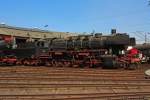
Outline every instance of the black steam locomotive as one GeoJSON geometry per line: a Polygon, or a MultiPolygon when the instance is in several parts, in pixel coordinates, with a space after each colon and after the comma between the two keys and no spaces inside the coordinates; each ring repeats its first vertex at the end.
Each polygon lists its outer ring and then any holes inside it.
{"type": "Polygon", "coordinates": [[[130,38],[128,34],[112,33],[113,34],[106,36],[104,36],[100,33],[98,33],[94,35],[86,35],[72,36],[66,39],[58,38],[45,39],[32,42],[27,42],[23,44],[17,44],[16,48],[10,48],[13,47],[11,43],[8,49],[5,45],[1,45],[2,49],[1,50],[1,57],[3,57],[9,55],[14,55],[17,59],[15,63],[20,62],[17,64],[30,65],[55,65],[61,63],[61,65],[67,65],[67,64],[72,66],[77,64],[78,62],[78,65],[89,65],[93,66],[94,65],[98,65],[102,63],[107,66],[116,66],[114,59],[115,60],[116,60],[116,56],[119,56],[122,50],[123,50],[129,45],[135,45],[135,38],[130,38]]]}
{"type": "MultiPolygon", "coordinates": [[[[17,56],[18,57],[31,57],[31,55],[36,55],[38,56],[40,50],[47,51],[53,51],[76,50],[74,51],[81,50],[94,50],[103,49],[107,49],[108,51],[109,52],[113,54],[118,55],[120,50],[124,50],[128,45],[134,45],[135,43],[136,42],[132,40],[135,38],[130,38],[129,35],[125,34],[114,34],[107,36],[103,36],[100,34],[95,34],[94,36],[92,35],[85,35],[73,36],[66,39],[56,38],[41,40],[33,42],[28,42],[20,45],[21,44],[17,44],[18,46],[15,48],[8,48],[3,46],[3,54],[5,55],[12,54],[17,56]]],[[[11,47],[10,45],[9,47],[11,47]]]]}

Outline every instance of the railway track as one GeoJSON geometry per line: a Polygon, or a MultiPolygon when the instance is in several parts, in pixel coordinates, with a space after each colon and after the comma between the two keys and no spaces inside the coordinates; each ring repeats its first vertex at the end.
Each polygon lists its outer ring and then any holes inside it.
{"type": "Polygon", "coordinates": [[[130,78],[134,79],[132,78],[137,79],[137,78],[140,79],[141,78],[142,79],[144,75],[145,74],[139,75],[127,75],[129,76],[123,75],[114,75],[108,74],[110,75],[104,74],[93,75],[83,74],[74,74],[76,75],[72,74],[57,74],[53,73],[55,74],[46,75],[42,75],[38,74],[39,75],[35,74],[24,74],[26,75],[22,74],[16,74],[10,75],[12,74],[8,75],[7,74],[5,75],[1,75],[0,73],[0,79],[6,78],[10,79],[8,78],[44,78],[42,79],[46,78],[44,79],[49,78],[49,79],[52,78],[60,78],[60,76],[63,78],[74,78],[74,77],[78,79],[83,78],[87,78],[87,76],[90,80],[90,78],[93,79],[102,79],[100,78],[104,79],[107,78],[105,79],[110,78],[123,78],[126,79],[124,78],[130,79],[130,78]]]}
{"type": "Polygon", "coordinates": [[[121,87],[125,86],[130,88],[130,86],[134,87],[138,87],[137,88],[141,86],[142,87],[149,87],[149,86],[148,82],[147,84],[134,84],[130,83],[126,84],[121,83],[116,85],[117,84],[107,84],[109,83],[105,84],[25,84],[11,83],[12,84],[5,83],[1,83],[0,86],[0,88],[44,88],[57,87],[55,88],[64,87],[104,87],[105,86],[114,88],[115,87],[121,87]]]}
{"type": "Polygon", "coordinates": [[[60,95],[55,94],[49,95],[51,94],[37,95],[1,95],[0,99],[4,100],[8,99],[6,100],[149,100],[150,96],[149,96],[150,94],[146,92],[138,92],[136,93],[121,93],[117,94],[107,93],[102,94],[101,92],[101,94],[97,93],[87,94],[60,94],[62,95],[58,94],[60,95]]]}
{"type": "MultiPolygon", "coordinates": [[[[100,69],[101,70],[101,72],[106,72],[104,71],[109,72],[113,72],[111,71],[115,72],[119,72],[117,71],[119,70],[122,71],[127,71],[123,69],[118,69],[116,70],[117,69],[110,70],[106,69],[102,69],[102,71],[101,68],[102,67],[94,68],[76,68],[62,67],[51,67],[39,66],[8,66],[10,67],[6,66],[1,66],[0,68],[1,70],[0,71],[13,71],[11,70],[18,71],[30,71],[28,70],[32,71],[36,71],[37,70],[46,72],[47,70],[47,72],[52,71],[62,71],[66,70],[64,71],[78,72],[82,71],[83,72],[88,72],[86,71],[90,72],[88,71],[93,72],[99,72],[100,69]],[[13,69],[11,68],[13,67],[13,69]]],[[[136,70],[137,71],[135,72],[140,71],[144,69],[150,68],[150,66],[146,64],[142,65],[136,70]]]]}
{"type": "Polygon", "coordinates": [[[0,70],[0,78],[3,78],[1,77],[5,78],[5,77],[9,78],[9,76],[14,77],[27,77],[31,76],[37,78],[35,77],[53,78],[55,77],[56,78],[60,76],[63,76],[65,79],[65,77],[67,78],[71,78],[75,77],[77,78],[81,77],[82,78],[86,77],[91,78],[105,78],[103,77],[107,78],[111,77],[114,78],[116,77],[127,78],[125,77],[130,78],[143,78],[144,74],[144,71],[137,72],[133,71],[119,71],[117,72],[113,71],[115,72],[111,71],[105,71],[101,70],[103,71],[99,70],[101,71],[97,72],[92,71],[94,72],[89,71],[83,72],[85,71],[81,72],[83,71],[77,72],[79,71],[74,71],[74,72],[69,70],[67,71],[47,71],[43,72],[45,71],[35,70],[21,71],[17,70],[19,71],[15,71],[11,70],[12,71],[2,72],[0,70]]]}
{"type": "Polygon", "coordinates": [[[118,100],[122,99],[127,100],[127,99],[136,100],[145,100],[150,98],[150,80],[144,78],[144,71],[150,67],[148,66],[143,67],[136,70],[132,70],[112,69],[110,70],[98,68],[94,69],[87,68],[83,69],[79,68],[58,68],[38,67],[34,67],[20,66],[22,67],[16,66],[13,66],[9,67],[0,67],[0,100],[55,100],[114,100],[118,99],[118,100]]]}

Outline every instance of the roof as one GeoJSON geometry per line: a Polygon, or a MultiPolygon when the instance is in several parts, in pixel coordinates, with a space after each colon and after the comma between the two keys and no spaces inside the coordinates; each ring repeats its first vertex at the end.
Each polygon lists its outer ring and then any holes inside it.
{"type": "Polygon", "coordinates": [[[38,38],[66,38],[66,37],[74,35],[74,33],[64,32],[59,32],[44,30],[39,29],[35,28],[34,29],[30,28],[26,28],[18,27],[11,26],[4,24],[0,24],[0,34],[8,35],[12,35],[17,37],[17,36],[21,37],[25,37],[38,38]]]}
{"type": "Polygon", "coordinates": [[[0,28],[4,28],[13,29],[19,30],[28,31],[41,32],[54,32],[52,31],[47,30],[43,30],[36,28],[27,28],[19,27],[11,26],[4,24],[0,24],[0,28]]]}
{"type": "Polygon", "coordinates": [[[11,35],[6,32],[2,30],[0,30],[0,34],[11,35]]]}

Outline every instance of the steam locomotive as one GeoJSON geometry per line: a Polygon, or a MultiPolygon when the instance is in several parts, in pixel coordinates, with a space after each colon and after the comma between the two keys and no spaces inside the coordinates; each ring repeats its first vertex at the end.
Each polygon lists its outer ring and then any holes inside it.
{"type": "MultiPolygon", "coordinates": [[[[69,66],[76,67],[74,66],[82,67],[86,66],[93,67],[100,66],[112,68],[119,67],[124,66],[122,67],[127,67],[133,62],[134,58],[127,59],[127,57],[123,56],[122,57],[122,53],[128,45],[135,45],[135,38],[130,38],[129,35],[125,34],[115,33],[117,32],[112,31],[112,34],[107,36],[103,36],[100,32],[94,35],[86,35],[72,36],[66,39],[57,38],[45,39],[32,42],[28,42],[23,44],[18,44],[16,48],[5,48],[1,49],[1,60],[0,60],[2,64],[10,64],[17,65],[15,64],[22,65],[34,65],[59,66],[69,66]],[[13,57],[11,56],[9,55],[13,55],[13,57]]],[[[12,47],[14,46],[9,46],[12,47]]]]}

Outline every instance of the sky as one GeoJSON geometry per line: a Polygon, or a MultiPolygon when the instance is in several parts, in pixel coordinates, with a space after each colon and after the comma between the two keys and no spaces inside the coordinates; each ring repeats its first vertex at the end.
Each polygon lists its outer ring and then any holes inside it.
{"type": "Polygon", "coordinates": [[[81,33],[86,32],[87,34],[95,30],[95,32],[103,32],[101,33],[109,34],[111,29],[113,28],[117,29],[118,32],[124,32],[129,34],[129,35],[137,37],[137,40],[142,41],[144,40],[144,33],[147,34],[147,37],[150,37],[148,33],[149,31],[150,33],[150,6],[148,6],[148,0],[0,0],[0,23],[4,23],[8,25],[15,26],[31,28],[35,28],[36,27],[41,29],[52,30],[50,31],[72,32],[76,32],[81,33]],[[48,25],[48,28],[43,26],[48,25]]]}

